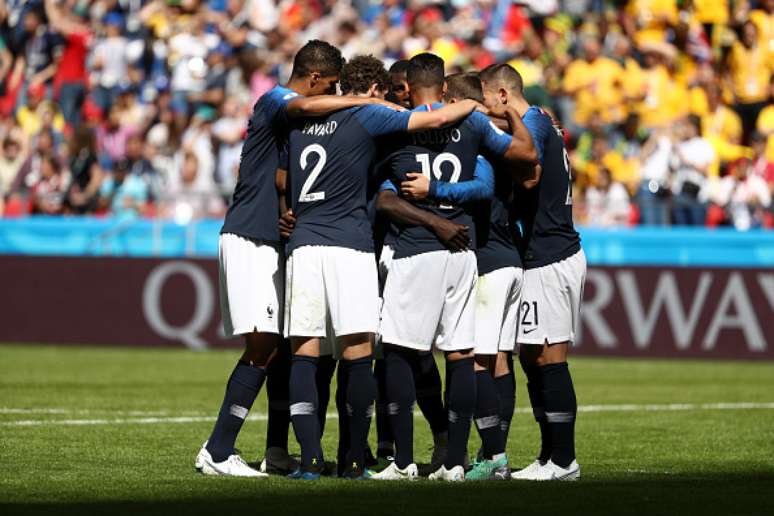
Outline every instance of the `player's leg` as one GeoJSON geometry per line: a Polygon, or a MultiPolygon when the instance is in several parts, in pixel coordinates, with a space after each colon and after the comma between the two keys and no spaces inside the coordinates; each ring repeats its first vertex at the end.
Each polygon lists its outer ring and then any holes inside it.
{"type": "MultiPolygon", "coordinates": [[[[376,421],[377,447],[377,458],[381,462],[394,460],[394,441],[389,416],[386,389],[386,368],[383,353],[381,349],[381,335],[378,335],[376,342],[374,372],[377,382],[376,421]]],[[[380,298],[380,313],[383,300],[384,287],[394,252],[390,245],[384,245],[379,256],[378,269],[380,298]]]]}
{"type": "Polygon", "coordinates": [[[371,476],[365,464],[368,433],[377,391],[376,381],[372,372],[373,339],[379,323],[378,279],[374,254],[345,248],[330,247],[325,250],[323,264],[327,301],[329,305],[332,326],[335,331],[337,344],[340,348],[340,365],[345,382],[345,404],[349,430],[349,447],[346,457],[347,468],[342,472],[345,478],[361,478],[371,476]]]}
{"type": "Polygon", "coordinates": [[[419,369],[418,351],[429,352],[432,347],[443,307],[444,291],[443,287],[446,252],[438,251],[393,260],[385,286],[380,330],[382,335],[386,374],[386,388],[391,425],[395,442],[395,461],[387,468],[372,478],[383,480],[416,479],[418,472],[413,453],[413,408],[416,398],[415,373],[419,369]],[[416,279],[421,277],[421,286],[416,279]]]}
{"type": "Polygon", "coordinates": [[[304,246],[294,250],[287,262],[286,313],[286,333],[290,338],[293,355],[291,367],[289,394],[291,419],[296,437],[301,447],[301,467],[292,474],[291,478],[318,479],[324,467],[323,454],[320,441],[321,433],[318,415],[319,402],[317,388],[317,370],[320,354],[320,339],[326,335],[326,322],[327,310],[324,281],[322,274],[322,259],[320,247],[315,246],[304,246]]]}
{"type": "Polygon", "coordinates": [[[316,382],[318,394],[318,417],[321,435],[324,435],[326,423],[327,410],[330,402],[331,388],[331,382],[336,371],[337,363],[334,357],[330,354],[321,353],[318,362],[316,377],[316,382]]]}
{"type": "Polygon", "coordinates": [[[445,297],[438,328],[443,337],[438,346],[440,350],[445,352],[448,384],[447,390],[448,420],[448,452],[445,464],[434,473],[430,475],[431,479],[454,481],[464,480],[464,465],[471,425],[476,405],[476,384],[473,347],[475,340],[476,296],[477,269],[475,254],[469,251],[458,253],[447,253],[447,265],[445,269],[443,282],[445,297]]]}
{"type": "Polygon", "coordinates": [[[538,468],[535,463],[522,472],[515,473],[513,477],[535,480],[575,480],[580,477],[580,469],[575,459],[574,434],[577,404],[573,383],[567,361],[569,347],[575,339],[574,329],[578,319],[586,268],[585,257],[582,251],[560,262],[532,270],[532,280],[525,279],[521,323],[519,331],[520,351],[520,360],[528,378],[528,384],[531,401],[534,395],[533,407],[536,417],[541,419],[542,449],[537,462],[547,461],[538,468]],[[538,386],[529,385],[539,382],[539,393],[538,386]]]}
{"type": "Polygon", "coordinates": [[[291,337],[293,356],[291,369],[289,395],[290,401],[290,414],[295,434],[301,448],[301,468],[292,474],[293,478],[304,478],[313,479],[318,478],[324,467],[323,453],[321,445],[321,434],[318,416],[318,398],[316,378],[319,355],[320,339],[316,337],[291,337]]]}
{"type": "Polygon", "coordinates": [[[257,244],[247,239],[230,234],[223,234],[219,242],[219,266],[221,307],[226,335],[244,335],[245,350],[228,380],[224,397],[218,416],[210,437],[200,451],[196,461],[196,468],[206,474],[236,476],[259,476],[264,475],[249,467],[233,450],[239,432],[266,377],[266,368],[279,343],[279,304],[282,288],[282,277],[279,252],[275,246],[257,244]]]}
{"type": "Polygon", "coordinates": [[[281,341],[276,354],[267,367],[266,389],[268,400],[268,416],[265,455],[260,468],[262,472],[286,475],[298,468],[298,462],[288,454],[288,436],[290,425],[289,398],[289,392],[291,357],[290,343],[286,340],[281,341]]]}
{"type": "Polygon", "coordinates": [[[386,389],[386,367],[384,357],[375,359],[374,373],[377,383],[376,418],[377,448],[377,458],[390,460],[394,459],[394,439],[389,419],[388,405],[386,389]]]}
{"type": "Polygon", "coordinates": [[[366,472],[366,452],[369,429],[373,411],[373,407],[377,394],[377,383],[372,371],[372,345],[373,333],[360,333],[341,337],[343,351],[341,360],[342,376],[345,383],[341,387],[344,392],[344,398],[347,418],[349,439],[349,446],[345,459],[347,466],[343,473],[344,477],[360,477],[366,472]]]}
{"type": "Polygon", "coordinates": [[[417,404],[430,426],[434,443],[431,461],[431,469],[435,471],[445,462],[448,449],[448,416],[442,395],[442,383],[439,370],[432,352],[419,352],[418,357],[418,368],[416,376],[416,390],[417,404]]]}
{"type": "Polygon", "coordinates": [[[500,422],[506,447],[511,423],[515,409],[516,397],[516,388],[513,361],[513,355],[517,350],[516,345],[519,323],[519,310],[523,280],[523,268],[509,268],[509,279],[510,287],[507,292],[504,308],[505,312],[494,370],[494,379],[500,402],[500,422]]]}
{"type": "Polygon", "coordinates": [[[497,390],[500,403],[499,408],[500,423],[504,440],[507,445],[510,427],[515,409],[516,399],[516,393],[515,376],[513,368],[513,358],[511,352],[503,351],[499,351],[496,359],[494,377],[495,386],[497,390]]]}

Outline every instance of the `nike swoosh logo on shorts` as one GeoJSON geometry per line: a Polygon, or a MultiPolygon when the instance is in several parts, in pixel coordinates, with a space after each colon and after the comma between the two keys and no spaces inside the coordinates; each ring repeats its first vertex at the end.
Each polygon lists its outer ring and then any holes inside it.
{"type": "Polygon", "coordinates": [[[523,334],[528,334],[536,330],[537,330],[537,328],[533,328],[528,330],[526,329],[523,330],[523,334]]]}

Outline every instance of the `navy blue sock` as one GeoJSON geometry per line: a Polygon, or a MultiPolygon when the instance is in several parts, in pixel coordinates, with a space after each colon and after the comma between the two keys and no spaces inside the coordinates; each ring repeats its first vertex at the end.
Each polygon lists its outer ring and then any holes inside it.
{"type": "Polygon", "coordinates": [[[268,416],[266,440],[266,448],[276,447],[288,450],[288,436],[290,423],[289,402],[289,394],[291,355],[288,342],[284,341],[279,347],[276,355],[268,365],[267,370],[266,388],[268,399],[268,416]]]}
{"type": "Polygon", "coordinates": [[[321,437],[319,422],[317,415],[318,404],[317,391],[315,380],[317,365],[317,358],[295,355],[292,360],[289,395],[290,401],[290,413],[296,437],[301,447],[302,463],[303,468],[307,470],[319,470],[323,464],[323,454],[320,441],[321,437]]]}
{"type": "Polygon", "coordinates": [[[552,446],[551,436],[545,416],[545,404],[543,388],[543,377],[539,366],[535,364],[527,363],[522,362],[522,366],[528,381],[527,385],[527,389],[534,417],[539,426],[541,437],[541,447],[537,458],[540,462],[545,463],[551,458],[552,446]]]}
{"type": "Polygon", "coordinates": [[[376,359],[374,367],[374,373],[377,383],[376,416],[377,450],[377,456],[382,457],[392,457],[394,454],[394,440],[389,417],[386,384],[386,368],[384,359],[376,359]]]}
{"type": "Polygon", "coordinates": [[[207,449],[215,462],[222,462],[234,453],[234,446],[239,432],[265,379],[266,369],[252,366],[240,361],[236,366],[228,381],[224,398],[213,430],[208,440],[207,449]]]}
{"type": "Polygon", "coordinates": [[[503,438],[507,447],[508,436],[511,423],[515,409],[516,397],[515,375],[512,369],[507,374],[494,378],[495,386],[498,392],[500,403],[500,408],[499,412],[501,429],[503,433],[503,438]]]}
{"type": "Polygon", "coordinates": [[[395,463],[400,468],[404,468],[413,462],[413,408],[416,396],[414,378],[411,365],[411,351],[393,349],[385,349],[385,359],[387,382],[388,409],[396,447],[395,463]]]}
{"type": "Polygon", "coordinates": [[[328,355],[319,357],[317,365],[316,377],[316,381],[318,397],[318,415],[321,437],[324,433],[326,424],[327,409],[330,401],[330,394],[331,382],[336,370],[337,362],[332,356],[328,355]]]}
{"type": "Polygon", "coordinates": [[[416,379],[416,388],[417,404],[430,425],[432,433],[435,435],[448,431],[448,416],[443,401],[441,393],[442,389],[442,385],[439,371],[432,352],[418,353],[418,373],[416,379]]]}
{"type": "Polygon", "coordinates": [[[453,361],[447,360],[447,367],[449,383],[448,390],[448,408],[449,418],[448,441],[448,452],[445,465],[447,469],[457,466],[463,465],[470,433],[470,427],[476,404],[476,384],[473,357],[453,361]]]}
{"type": "Polygon", "coordinates": [[[545,403],[545,416],[551,439],[551,461],[565,469],[575,458],[574,437],[574,429],[577,410],[577,402],[571,377],[567,362],[562,363],[545,365],[540,367],[543,379],[543,392],[545,403]]]}
{"type": "Polygon", "coordinates": [[[353,360],[345,360],[348,378],[346,396],[346,405],[350,429],[350,448],[347,458],[349,466],[365,468],[365,452],[373,409],[377,391],[376,381],[373,375],[371,357],[353,360]]]}
{"type": "Polygon", "coordinates": [[[498,394],[494,380],[488,370],[475,371],[476,383],[476,393],[475,424],[482,442],[482,450],[484,457],[490,458],[505,452],[505,444],[501,427],[499,413],[500,407],[498,394]]]}
{"type": "Polygon", "coordinates": [[[350,448],[351,441],[349,416],[347,410],[348,369],[348,365],[347,361],[343,360],[339,362],[336,374],[337,382],[336,394],[335,398],[338,416],[339,429],[339,433],[337,455],[337,468],[339,477],[343,474],[347,464],[347,454],[350,448]]]}

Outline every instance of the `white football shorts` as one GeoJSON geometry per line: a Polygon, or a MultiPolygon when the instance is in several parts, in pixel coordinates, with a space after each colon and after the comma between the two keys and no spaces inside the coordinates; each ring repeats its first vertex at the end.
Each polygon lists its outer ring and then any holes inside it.
{"type": "Polygon", "coordinates": [[[332,326],[334,336],[339,336],[366,332],[374,333],[378,330],[379,314],[378,279],[374,252],[364,252],[342,247],[309,245],[296,248],[287,260],[286,275],[285,331],[286,337],[325,337],[329,335],[328,326],[332,326]]]}
{"type": "Polygon", "coordinates": [[[392,260],[384,291],[384,300],[380,332],[383,342],[423,351],[430,351],[434,343],[440,351],[456,351],[474,348],[475,338],[475,290],[477,279],[477,266],[475,254],[471,251],[453,253],[448,251],[434,251],[392,260]]]}
{"type": "Polygon", "coordinates": [[[254,331],[281,334],[282,308],[282,297],[284,285],[283,268],[279,244],[259,242],[233,234],[226,233],[219,236],[219,282],[220,302],[225,335],[229,337],[254,332],[254,331]]]}
{"type": "Polygon", "coordinates": [[[476,335],[474,353],[482,355],[495,355],[499,351],[514,351],[519,319],[519,306],[523,277],[523,269],[515,267],[504,267],[478,277],[476,293],[476,335]]]}
{"type": "Polygon", "coordinates": [[[580,310],[586,273],[586,260],[584,252],[581,250],[572,256],[561,261],[541,267],[525,270],[521,297],[518,334],[517,343],[522,344],[544,345],[544,343],[553,344],[565,342],[573,343],[575,339],[575,328],[579,321],[580,310]]]}

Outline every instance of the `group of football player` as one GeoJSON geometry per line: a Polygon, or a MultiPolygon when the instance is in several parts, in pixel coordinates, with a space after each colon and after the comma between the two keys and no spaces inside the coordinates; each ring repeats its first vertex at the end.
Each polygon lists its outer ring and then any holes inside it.
{"type": "Polygon", "coordinates": [[[219,257],[221,309],[226,334],[244,337],[245,350],[230,377],[215,426],[196,458],[196,468],[204,474],[259,477],[278,472],[295,479],[314,480],[327,473],[350,479],[413,480],[421,475],[414,456],[414,404],[419,404],[435,440],[428,478],[449,481],[500,479],[573,480],[581,477],[573,443],[577,405],[567,359],[580,306],[587,264],[572,219],[571,175],[562,132],[548,114],[524,100],[521,76],[509,64],[495,64],[479,72],[445,75],[443,59],[427,52],[394,64],[389,71],[373,56],[358,56],[345,63],[338,48],[321,41],[310,41],[296,54],[289,83],[274,88],[256,102],[243,148],[237,186],[220,236],[219,257]],[[505,451],[515,404],[514,354],[518,355],[542,441],[535,462],[512,472],[505,451]],[[236,438],[265,380],[269,399],[266,454],[259,468],[250,467],[234,449],[236,438]],[[334,374],[339,425],[337,468],[326,465],[321,444],[334,374]],[[291,422],[301,450],[300,461],[288,454],[288,435],[291,422]],[[472,422],[482,442],[472,461],[467,457],[472,422]],[[375,406],[377,443],[375,456],[367,440],[375,406]],[[433,350],[445,357],[445,383],[441,379],[433,350]]]}

